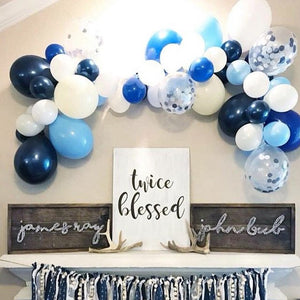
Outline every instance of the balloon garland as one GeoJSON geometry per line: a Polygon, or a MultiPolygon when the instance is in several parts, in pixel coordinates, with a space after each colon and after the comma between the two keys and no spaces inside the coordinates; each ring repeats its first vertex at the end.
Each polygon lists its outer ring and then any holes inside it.
{"type": "Polygon", "coordinates": [[[70,159],[80,159],[89,155],[93,147],[93,138],[91,130],[83,119],[93,114],[97,107],[107,102],[110,108],[117,113],[124,113],[131,106],[147,99],[153,107],[162,108],[166,113],[183,114],[192,108],[199,115],[211,115],[217,113],[219,126],[223,133],[235,138],[236,146],[243,151],[251,151],[245,166],[245,176],[255,189],[262,192],[272,192],[280,188],[288,179],[289,161],[284,152],[297,149],[300,145],[300,116],[293,110],[298,100],[298,93],[287,78],[277,75],[282,73],[292,64],[297,52],[297,41],[294,33],[283,27],[271,27],[271,10],[266,0],[243,0],[236,3],[228,16],[228,34],[230,39],[224,42],[220,25],[217,19],[210,17],[196,31],[184,36],[171,29],[163,29],[153,34],[146,46],[144,61],[132,77],[118,79],[109,72],[102,71],[96,60],[85,57],[78,62],[73,52],[67,52],[61,44],[50,44],[45,51],[45,58],[33,55],[26,55],[19,58],[12,64],[10,71],[10,79],[17,91],[26,96],[38,99],[26,112],[18,117],[16,123],[16,137],[23,142],[15,154],[14,165],[17,173],[26,183],[34,184],[43,182],[52,176],[57,166],[57,154],[70,159]],[[226,82],[243,87],[244,92],[233,96],[224,103],[226,82]],[[48,135],[44,135],[44,129],[48,125],[48,135]],[[264,17],[258,19],[257,12],[264,17]],[[251,10],[256,12],[251,18],[251,10]]]}

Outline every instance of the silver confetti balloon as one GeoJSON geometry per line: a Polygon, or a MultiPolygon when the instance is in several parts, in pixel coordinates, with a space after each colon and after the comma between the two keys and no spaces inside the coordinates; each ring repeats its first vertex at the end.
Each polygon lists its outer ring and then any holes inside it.
{"type": "Polygon", "coordinates": [[[260,36],[256,42],[252,47],[249,52],[249,63],[253,71],[261,71],[265,73],[269,76],[276,75],[283,72],[292,64],[295,57],[297,53],[297,41],[296,37],[293,32],[286,28],[277,26],[272,28],[268,31],[260,36]]]}

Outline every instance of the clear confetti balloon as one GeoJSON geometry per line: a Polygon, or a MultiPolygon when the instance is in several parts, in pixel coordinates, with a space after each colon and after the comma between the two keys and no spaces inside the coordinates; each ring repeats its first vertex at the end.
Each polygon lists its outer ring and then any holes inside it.
{"type": "Polygon", "coordinates": [[[273,27],[265,33],[261,35],[253,46],[250,50],[249,55],[249,63],[253,71],[261,71],[265,73],[269,76],[276,75],[283,72],[292,64],[295,57],[297,53],[297,40],[293,32],[288,29],[284,27],[273,27]]]}
{"type": "Polygon", "coordinates": [[[170,113],[178,114],[182,114],[191,108],[194,102],[195,91],[194,82],[188,74],[184,72],[175,72],[177,73],[170,74],[164,78],[160,85],[158,90],[158,94],[159,100],[161,105],[164,110],[170,113]]]}
{"type": "Polygon", "coordinates": [[[257,190],[261,192],[267,193],[276,191],[284,185],[288,178],[289,168],[289,161],[287,157],[281,149],[265,144],[253,151],[247,159],[245,166],[245,176],[247,181],[257,190]]]}

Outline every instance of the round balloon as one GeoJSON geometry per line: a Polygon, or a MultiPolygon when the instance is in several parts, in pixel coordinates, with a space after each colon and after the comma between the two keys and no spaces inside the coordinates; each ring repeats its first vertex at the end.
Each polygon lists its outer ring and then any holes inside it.
{"type": "Polygon", "coordinates": [[[127,101],[124,97],[122,91],[125,80],[119,80],[116,92],[112,96],[108,98],[108,104],[110,108],[110,109],[119,114],[126,112],[129,108],[130,106],[130,102],[127,101]]]}
{"type": "Polygon", "coordinates": [[[246,110],[247,117],[251,123],[257,124],[261,123],[264,123],[267,119],[270,111],[270,107],[269,106],[265,101],[261,100],[257,100],[253,102],[252,103],[246,110]]]}
{"type": "Polygon", "coordinates": [[[29,88],[32,95],[34,97],[38,99],[45,99],[43,98],[49,99],[53,98],[54,94],[54,85],[52,81],[48,78],[44,76],[35,76],[30,82],[29,88]]]}
{"type": "Polygon", "coordinates": [[[86,77],[78,75],[73,75],[65,78],[60,81],[57,85],[55,89],[54,96],[55,103],[61,112],[68,116],[72,118],[79,119],[85,118],[89,116],[96,110],[98,103],[98,94],[95,85],[89,80],[86,77]]]}
{"type": "Polygon", "coordinates": [[[17,59],[12,65],[10,69],[10,74],[9,72],[11,82],[16,89],[22,94],[28,97],[34,97],[30,91],[30,83],[33,78],[37,76],[44,75],[44,73],[49,67],[49,63],[43,58],[38,56],[32,55],[26,55],[17,59]]]}
{"type": "Polygon", "coordinates": [[[158,94],[159,85],[155,85],[157,86],[149,86],[147,90],[147,99],[151,106],[157,108],[161,108],[161,106],[158,94]]]}
{"type": "Polygon", "coordinates": [[[45,51],[45,55],[48,62],[52,62],[50,61],[54,58],[53,57],[59,54],[63,54],[65,53],[64,48],[62,45],[56,44],[51,44],[49,45],[48,45],[45,51]]]}
{"type": "Polygon", "coordinates": [[[76,73],[85,77],[92,81],[95,81],[99,74],[99,69],[95,62],[91,59],[85,59],[81,61],[80,61],[77,66],[77,70],[76,73]]]}
{"type": "Polygon", "coordinates": [[[259,98],[263,96],[267,93],[269,89],[270,83],[268,76],[264,73],[262,72],[256,71],[247,75],[244,80],[243,85],[244,92],[249,96],[253,98],[259,98]]]}
{"type": "Polygon", "coordinates": [[[154,60],[145,60],[140,67],[138,71],[138,74],[139,78],[145,85],[150,86],[154,86],[158,84],[165,76],[165,73],[163,68],[161,64],[158,62],[154,60]]]}
{"type": "Polygon", "coordinates": [[[261,125],[248,123],[248,124],[243,125],[237,132],[235,137],[235,141],[238,148],[244,151],[252,151],[259,147],[262,141],[263,134],[263,130],[261,125]]]}
{"type": "MultiPolygon", "coordinates": [[[[15,134],[17,139],[22,143],[29,139],[29,138],[33,138],[32,137],[26,136],[22,134],[17,130],[16,129],[15,134]]],[[[45,135],[44,131],[41,131],[40,133],[35,136],[40,136],[40,135],[44,136],[45,135]]]]}
{"type": "Polygon", "coordinates": [[[119,78],[114,74],[110,72],[103,72],[97,77],[94,83],[96,88],[97,88],[98,94],[99,94],[105,97],[109,97],[115,94],[116,91],[118,86],[119,78]]]}
{"type": "Polygon", "coordinates": [[[32,113],[32,117],[36,123],[44,125],[48,125],[55,121],[57,117],[58,113],[58,109],[54,102],[52,100],[44,99],[37,102],[33,105],[31,115],[32,113]]]}
{"type": "Polygon", "coordinates": [[[291,82],[285,77],[284,77],[278,76],[280,77],[275,77],[270,81],[270,85],[269,89],[271,89],[276,86],[282,84],[291,84],[291,82]]]}
{"type": "Polygon", "coordinates": [[[124,97],[128,102],[136,104],[137,103],[138,103],[144,99],[146,95],[146,87],[138,78],[134,77],[133,77],[129,79],[124,83],[122,91],[124,97]]]}
{"type": "Polygon", "coordinates": [[[266,143],[272,146],[277,147],[284,145],[289,140],[290,136],[290,130],[288,126],[284,123],[280,121],[273,121],[275,122],[271,122],[266,125],[265,126],[263,132],[264,139],[266,143]]]}
{"type": "Polygon", "coordinates": [[[243,60],[236,60],[229,64],[226,71],[226,75],[228,82],[229,82],[234,85],[242,85],[246,77],[251,71],[249,64],[245,61],[243,60]]]}
{"type": "Polygon", "coordinates": [[[21,144],[16,153],[14,159],[14,165],[16,172],[19,176],[22,179],[26,182],[32,184],[36,184],[41,183],[45,181],[51,177],[54,173],[56,169],[57,165],[57,157],[56,152],[50,141],[44,136],[36,136],[28,139],[21,144]]]}
{"type": "Polygon", "coordinates": [[[272,18],[272,14],[270,6],[266,0],[243,0],[236,3],[231,10],[228,16],[227,23],[227,31],[230,38],[238,41],[241,45],[244,52],[248,51],[255,42],[261,33],[269,29],[271,24],[272,18]]]}
{"type": "Polygon", "coordinates": [[[213,63],[214,71],[215,73],[221,71],[225,66],[227,62],[227,57],[225,52],[222,48],[218,47],[209,47],[205,52],[203,56],[207,58],[213,63]]]}
{"type": "Polygon", "coordinates": [[[227,62],[232,62],[239,59],[242,53],[242,49],[240,44],[238,41],[234,40],[228,40],[221,45],[221,48],[225,51],[227,58],[227,62]]]}
{"type": "Polygon", "coordinates": [[[65,78],[71,76],[75,74],[76,68],[75,60],[70,56],[66,54],[57,54],[51,61],[50,66],[50,70],[53,77],[58,81],[60,81],[65,78]]]}
{"type": "Polygon", "coordinates": [[[239,128],[250,122],[247,117],[246,111],[253,101],[253,99],[248,96],[244,93],[242,93],[232,97],[226,101],[220,109],[218,117],[218,121],[220,128],[226,135],[234,137],[239,128]]]}
{"type": "Polygon", "coordinates": [[[189,70],[189,74],[193,80],[197,81],[198,82],[204,82],[208,80],[213,75],[214,71],[214,70],[212,62],[205,57],[201,57],[193,61],[190,66],[189,70]]]}
{"type": "Polygon", "coordinates": [[[183,62],[181,59],[181,47],[177,44],[167,44],[162,50],[160,54],[160,61],[161,65],[166,72],[169,73],[173,73],[177,71],[182,68],[183,64],[183,62]]]}
{"type": "Polygon", "coordinates": [[[57,152],[64,157],[71,159],[80,159],[86,157],[91,151],[93,147],[93,136],[90,128],[87,123],[82,120],[74,119],[68,117],[64,115],[59,115],[53,123],[49,125],[49,138],[57,152]]]}
{"type": "Polygon", "coordinates": [[[275,191],[282,187],[287,180],[288,176],[289,166],[289,161],[287,157],[281,149],[265,144],[264,144],[252,152],[249,156],[246,161],[245,168],[245,176],[247,181],[258,191],[267,193],[275,191]]]}
{"type": "Polygon", "coordinates": [[[22,114],[17,118],[16,123],[16,128],[22,135],[27,136],[34,136],[43,131],[45,126],[42,124],[37,123],[33,118],[31,114],[24,113],[26,114],[22,114]]]}

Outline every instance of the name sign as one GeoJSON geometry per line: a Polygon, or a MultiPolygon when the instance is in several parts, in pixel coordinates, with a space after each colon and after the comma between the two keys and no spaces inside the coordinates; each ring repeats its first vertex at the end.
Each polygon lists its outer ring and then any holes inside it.
{"type": "Polygon", "coordinates": [[[113,217],[114,221],[113,226],[113,238],[116,240],[121,229],[124,237],[131,243],[142,241],[143,244],[142,250],[158,250],[163,249],[159,242],[167,243],[167,241],[180,238],[183,244],[189,246],[189,241],[186,228],[186,222],[190,217],[189,180],[189,149],[185,148],[116,148],[114,152],[113,204],[113,217]]]}
{"type": "Polygon", "coordinates": [[[81,251],[86,250],[90,247],[99,248],[103,248],[108,246],[105,236],[101,233],[105,232],[108,218],[111,218],[111,204],[103,205],[94,205],[78,204],[66,205],[62,204],[54,205],[8,205],[8,253],[34,252],[81,251]]]}
{"type": "Polygon", "coordinates": [[[295,253],[295,204],[195,204],[191,204],[191,226],[197,234],[199,245],[203,242],[206,234],[210,233],[211,247],[212,251],[256,252],[277,253],[295,253]]]}

